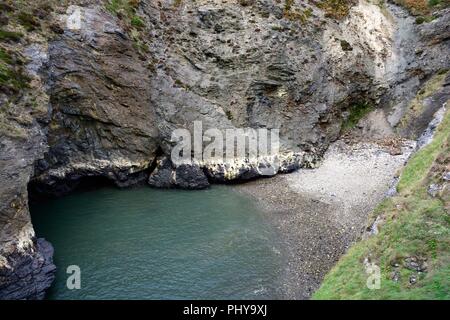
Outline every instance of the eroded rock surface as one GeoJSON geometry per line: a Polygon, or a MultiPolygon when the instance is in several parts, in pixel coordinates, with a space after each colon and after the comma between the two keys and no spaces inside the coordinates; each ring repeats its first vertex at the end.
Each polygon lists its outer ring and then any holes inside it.
{"type": "Polygon", "coordinates": [[[50,188],[62,181],[69,190],[81,176],[106,176],[120,186],[126,186],[146,179],[142,173],[153,161],[158,144],[158,132],[155,124],[156,118],[153,106],[150,102],[150,80],[145,67],[133,48],[133,44],[113,17],[98,7],[82,9],[82,27],[78,30],[68,30],[55,41],[51,42],[48,49],[49,60],[46,72],[48,77],[51,112],[47,132],[49,149],[44,158],[38,161],[34,179],[41,186],[50,188]]]}
{"type": "Polygon", "coordinates": [[[16,252],[9,256],[5,262],[6,266],[1,265],[0,272],[0,299],[16,299],[14,300],[31,299],[36,300],[45,298],[45,292],[51,285],[55,277],[54,273],[56,268],[53,262],[53,248],[51,244],[40,237],[34,245],[33,249],[20,253],[16,252]]]}

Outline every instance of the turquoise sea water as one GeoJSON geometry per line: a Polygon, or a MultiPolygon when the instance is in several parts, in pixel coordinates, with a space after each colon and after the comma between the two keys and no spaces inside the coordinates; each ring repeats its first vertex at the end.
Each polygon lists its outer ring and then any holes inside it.
{"type": "Polygon", "coordinates": [[[57,277],[48,294],[47,299],[262,299],[279,297],[279,284],[283,257],[277,234],[263,213],[259,212],[252,200],[237,193],[227,186],[215,186],[210,189],[202,191],[160,190],[145,187],[126,190],[105,187],[94,191],[77,193],[31,206],[32,220],[38,237],[44,237],[52,243],[55,249],[54,261],[57,266],[57,277]],[[66,268],[71,265],[78,265],[81,270],[81,289],[69,290],[66,285],[67,277],[66,268]]]}

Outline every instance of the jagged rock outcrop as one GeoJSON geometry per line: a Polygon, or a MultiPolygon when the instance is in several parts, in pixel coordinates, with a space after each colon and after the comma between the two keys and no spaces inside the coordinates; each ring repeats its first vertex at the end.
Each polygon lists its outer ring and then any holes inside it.
{"type": "Polygon", "coordinates": [[[151,172],[148,182],[150,186],[161,188],[168,188],[175,186],[186,189],[204,189],[210,185],[203,171],[197,166],[182,164],[178,166],[174,166],[170,159],[166,157],[157,160],[156,168],[151,172]]]}
{"type": "MultiPolygon", "coordinates": [[[[33,79],[31,85],[39,94],[10,99],[8,108],[2,114],[12,128],[2,127],[0,162],[0,195],[1,199],[0,232],[0,292],[0,298],[42,298],[45,290],[53,282],[52,253],[41,239],[36,240],[28,211],[28,185],[33,192],[41,192],[59,195],[66,193],[76,187],[82,177],[91,176],[104,176],[120,186],[124,186],[147,180],[145,172],[154,160],[158,143],[154,111],[149,100],[149,79],[142,61],[133,47],[133,43],[120,27],[117,19],[98,6],[83,9],[83,28],[71,29],[66,26],[67,16],[57,14],[53,20],[62,19],[56,36],[45,45],[28,45],[29,39],[23,40],[23,54],[29,57],[28,73],[33,79]],[[27,103],[31,100],[37,102],[40,109],[27,103]]],[[[74,10],[68,9],[68,16],[74,10]]]]}
{"type": "MultiPolygon", "coordinates": [[[[441,102],[448,98],[449,40],[449,9],[439,10],[434,21],[420,25],[403,9],[391,4],[380,6],[363,1],[349,1],[345,13],[337,15],[306,1],[293,1],[289,7],[283,2],[266,0],[244,1],[133,1],[133,7],[106,7],[103,1],[73,0],[69,9],[58,3],[45,14],[38,8],[43,21],[19,30],[26,35],[23,39],[10,38],[1,46],[27,61],[23,64],[30,84],[18,90],[8,87],[0,93],[0,298],[41,298],[52,277],[51,253],[42,240],[35,238],[28,209],[28,191],[60,195],[74,190],[83,177],[104,177],[121,187],[145,181],[156,187],[204,188],[213,182],[250,179],[317,165],[328,145],[339,137],[342,123],[351,115],[351,105],[367,101],[378,108],[369,120],[389,122],[389,130],[378,130],[381,134],[398,132],[410,136],[422,131],[441,102]],[[280,130],[280,153],[262,158],[212,162],[200,161],[191,166],[174,164],[170,159],[173,130],[182,128],[194,131],[193,121],[201,121],[204,129],[263,128],[280,130]],[[20,284],[11,287],[8,281],[16,276],[20,275],[20,284]],[[37,281],[41,284],[30,292],[28,287],[37,281]]],[[[15,10],[12,4],[7,12],[15,10]]]]}
{"type": "Polygon", "coordinates": [[[17,300],[26,299],[31,299],[36,300],[44,298],[45,292],[51,285],[55,277],[54,272],[57,269],[53,263],[53,248],[51,244],[43,239],[39,237],[31,250],[21,253],[15,252],[8,257],[5,266],[0,267],[0,300],[7,299],[13,299],[17,300]]]}
{"type": "Polygon", "coordinates": [[[205,128],[259,127],[280,129],[281,145],[283,150],[320,155],[330,142],[338,137],[342,117],[339,109],[349,100],[371,98],[370,91],[379,95],[383,88],[374,81],[382,82],[385,87],[389,85],[382,72],[374,69],[382,69],[390,49],[391,34],[383,28],[391,23],[379,10],[367,9],[367,4],[354,7],[343,29],[338,22],[324,19],[322,11],[301,2],[295,9],[311,9],[311,16],[305,23],[299,20],[283,18],[283,6],[270,1],[254,1],[252,5],[243,7],[233,2],[224,4],[213,1],[202,1],[194,4],[187,2],[174,9],[166,1],[161,8],[149,1],[142,8],[153,36],[150,51],[164,64],[158,64],[152,82],[152,97],[159,119],[158,123],[164,150],[170,149],[168,138],[173,130],[181,126],[191,129],[190,119],[202,120],[205,128]],[[353,39],[362,21],[371,26],[373,32],[360,33],[353,39]],[[344,40],[353,44],[352,50],[343,47],[344,40]]]}
{"type": "Polygon", "coordinates": [[[389,61],[389,77],[395,79],[390,90],[381,100],[380,105],[384,107],[389,122],[403,137],[416,138],[425,129],[436,111],[445,103],[449,93],[448,80],[444,80],[450,68],[450,63],[444,57],[450,49],[450,45],[448,39],[450,35],[450,30],[448,21],[450,12],[448,8],[435,13],[435,18],[431,23],[417,24],[415,18],[408,15],[404,9],[390,4],[389,8],[395,23],[394,51],[389,61]]]}
{"type": "Polygon", "coordinates": [[[158,133],[155,125],[156,117],[150,98],[150,80],[146,69],[133,48],[133,44],[115,19],[98,7],[82,9],[82,28],[67,30],[54,41],[49,44],[47,69],[42,71],[48,79],[51,113],[48,126],[46,126],[49,149],[44,158],[38,161],[33,180],[40,186],[56,192],[50,188],[59,188],[62,181],[65,192],[76,184],[82,176],[104,176],[112,180],[119,186],[125,186],[147,179],[143,173],[150,165],[155,157],[158,144],[158,133]]]}
{"type": "Polygon", "coordinates": [[[43,299],[45,290],[51,285],[54,278],[53,274],[55,267],[52,262],[53,250],[50,244],[42,239],[36,239],[31,220],[28,207],[28,197],[27,186],[33,171],[35,161],[43,156],[45,148],[44,138],[36,124],[32,124],[27,128],[13,133],[9,136],[2,135],[0,145],[0,299],[43,299]],[[21,136],[17,136],[20,131],[21,136]]]}

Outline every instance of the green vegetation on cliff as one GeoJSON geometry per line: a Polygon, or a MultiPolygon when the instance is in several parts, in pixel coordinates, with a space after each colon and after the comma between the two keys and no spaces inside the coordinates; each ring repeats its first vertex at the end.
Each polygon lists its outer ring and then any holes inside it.
{"type": "Polygon", "coordinates": [[[349,116],[348,114],[348,116],[345,120],[342,125],[342,130],[345,131],[349,130],[355,127],[360,120],[366,115],[373,110],[372,104],[365,102],[362,103],[359,103],[351,105],[348,109],[349,116]]]}
{"type": "Polygon", "coordinates": [[[8,93],[12,92],[15,93],[20,90],[26,88],[28,85],[29,78],[23,73],[23,69],[22,62],[13,52],[9,52],[0,45],[0,92],[4,92],[8,93]]]}
{"type": "Polygon", "coordinates": [[[322,9],[325,13],[325,16],[328,17],[336,19],[341,19],[347,16],[350,10],[350,8],[358,1],[348,0],[323,0],[319,2],[318,2],[317,6],[322,9]]]}
{"type": "Polygon", "coordinates": [[[415,22],[419,24],[426,22],[431,22],[435,18],[433,14],[436,10],[442,9],[448,7],[450,4],[450,0],[394,0],[394,2],[406,8],[409,12],[411,14],[417,17],[415,22]]]}
{"type": "Polygon", "coordinates": [[[134,47],[143,58],[148,51],[148,45],[145,40],[144,33],[140,32],[145,28],[146,24],[144,20],[138,13],[138,9],[141,1],[139,0],[108,0],[105,5],[105,8],[111,13],[117,16],[121,20],[124,25],[125,29],[134,41],[134,47]]]}
{"type": "Polygon", "coordinates": [[[450,134],[450,112],[448,111],[436,132],[433,141],[413,156],[402,172],[398,186],[398,195],[382,202],[374,212],[373,219],[377,218],[379,233],[357,243],[343,256],[335,267],[328,273],[319,289],[314,295],[313,299],[450,299],[450,217],[448,212],[450,200],[449,190],[443,177],[448,171],[450,156],[449,138],[450,134]],[[365,265],[368,261],[380,267],[381,275],[380,289],[371,289],[367,287],[368,276],[365,265]],[[427,191],[430,185],[439,186],[434,193],[427,191]]]}

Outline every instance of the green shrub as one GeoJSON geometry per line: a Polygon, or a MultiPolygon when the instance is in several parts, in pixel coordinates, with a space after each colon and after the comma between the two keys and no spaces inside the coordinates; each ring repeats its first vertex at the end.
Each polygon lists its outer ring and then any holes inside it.
{"type": "Polygon", "coordinates": [[[32,15],[26,12],[20,12],[17,18],[20,24],[28,31],[32,31],[39,27],[40,25],[39,21],[32,15]]]}
{"type": "Polygon", "coordinates": [[[118,14],[120,11],[124,11],[128,16],[130,19],[135,13],[137,8],[138,8],[140,1],[138,0],[108,0],[106,7],[107,10],[114,14],[118,14]]]}
{"type": "Polygon", "coordinates": [[[285,0],[284,10],[286,11],[290,11],[292,7],[293,3],[294,5],[294,0],[285,0]]]}
{"type": "Polygon", "coordinates": [[[18,42],[23,36],[23,34],[19,32],[16,32],[4,30],[0,29],[0,40],[7,41],[11,41],[18,42]]]}
{"type": "Polygon", "coordinates": [[[17,93],[21,90],[27,88],[30,80],[27,76],[23,75],[21,71],[17,71],[13,66],[9,66],[0,62],[0,90],[6,92],[10,92],[17,93]]]}
{"type": "Polygon", "coordinates": [[[428,6],[431,7],[438,5],[441,3],[441,0],[429,0],[428,2],[428,6]]]}
{"type": "Polygon", "coordinates": [[[355,104],[351,106],[350,107],[348,111],[349,111],[349,115],[347,119],[343,122],[342,128],[344,131],[347,130],[354,128],[359,121],[361,119],[371,111],[373,110],[373,108],[370,104],[366,103],[358,103],[360,104],[355,104]]]}
{"type": "Polygon", "coordinates": [[[13,59],[9,53],[7,52],[2,48],[0,48],[0,60],[7,64],[11,64],[13,63],[13,59]]]}
{"type": "Polygon", "coordinates": [[[146,26],[145,25],[144,21],[138,16],[133,16],[131,19],[131,24],[132,26],[138,28],[136,29],[141,29],[146,26]]]}
{"type": "Polygon", "coordinates": [[[351,0],[322,0],[316,5],[320,8],[325,12],[325,16],[328,17],[336,19],[341,19],[347,16],[349,12],[351,7],[355,2],[351,0]]]}

